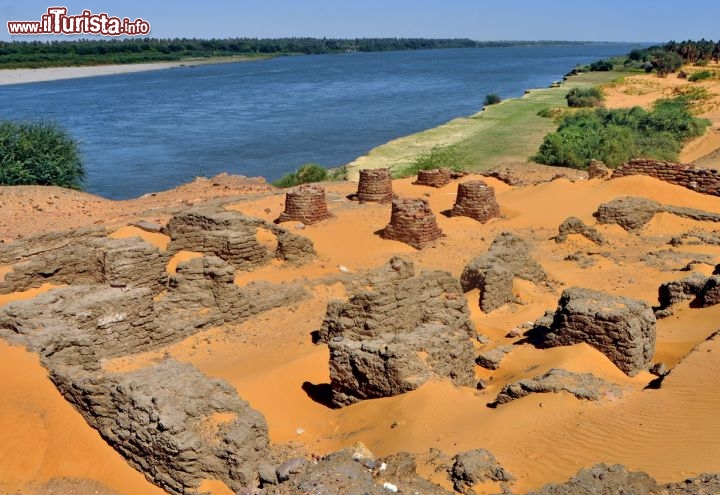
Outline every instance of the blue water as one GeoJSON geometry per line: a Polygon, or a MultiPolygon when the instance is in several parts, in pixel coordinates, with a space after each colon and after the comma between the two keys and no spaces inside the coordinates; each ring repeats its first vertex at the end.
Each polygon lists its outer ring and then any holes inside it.
{"type": "Polygon", "coordinates": [[[495,92],[503,98],[520,96],[526,88],[545,87],[577,65],[629,52],[636,44],[589,44],[585,45],[460,49],[282,57],[264,61],[187,67],[150,72],[6,86],[0,86],[0,119],[48,119],[58,121],[79,141],[87,173],[85,190],[108,198],[124,199],[177,186],[199,175],[210,176],[223,172],[276,179],[309,161],[329,167],[345,164],[384,142],[438,125],[459,116],[468,116],[480,110],[486,94],[495,92]]]}

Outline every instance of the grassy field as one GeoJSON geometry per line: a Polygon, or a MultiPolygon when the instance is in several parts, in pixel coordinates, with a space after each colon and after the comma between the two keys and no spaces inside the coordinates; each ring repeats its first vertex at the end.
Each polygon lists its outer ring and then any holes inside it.
{"type": "Polygon", "coordinates": [[[417,156],[436,146],[456,145],[465,161],[464,167],[468,170],[484,170],[507,163],[527,162],[530,156],[536,153],[545,135],[555,130],[556,125],[553,119],[537,116],[539,111],[545,108],[566,106],[565,96],[572,87],[585,87],[608,83],[625,75],[617,72],[592,72],[572,76],[561,87],[531,90],[520,98],[510,99],[489,107],[479,113],[468,118],[458,118],[438,127],[391,141],[376,148],[346,166],[346,175],[349,180],[357,180],[360,168],[390,167],[394,171],[407,167],[417,156]]]}

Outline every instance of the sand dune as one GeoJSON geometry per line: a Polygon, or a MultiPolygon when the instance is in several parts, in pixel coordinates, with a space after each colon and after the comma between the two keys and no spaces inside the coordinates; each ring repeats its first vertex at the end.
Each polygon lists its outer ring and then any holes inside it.
{"type": "MultiPolygon", "coordinates": [[[[437,217],[446,237],[421,252],[373,234],[389,220],[389,207],[337,201],[329,203],[334,218],[302,230],[317,246],[319,261],[300,268],[287,268],[275,263],[254,272],[238,273],[237,282],[243,284],[255,279],[315,281],[311,299],[289,308],[275,309],[239,326],[211,329],[161,351],[106,362],[107,369],[126,370],[157,362],[167,354],[194,364],[205,373],[228,380],[244,398],[267,417],[272,442],[291,443],[310,453],[325,453],[361,441],[379,455],[404,450],[421,453],[436,447],[450,454],[482,446],[494,452],[503,465],[518,477],[517,492],[567,478],[580,467],[602,461],[622,463],[670,482],[701,471],[720,471],[720,459],[705,454],[720,447],[716,409],[720,400],[712,389],[717,389],[717,341],[701,344],[715,329],[720,309],[679,307],[675,315],[658,323],[657,360],[676,368],[660,390],[642,390],[653,377],[646,372],[629,379],[600,352],[584,344],[541,351],[527,344],[515,347],[495,373],[477,367],[476,375],[490,381],[486,390],[460,389],[445,381],[433,381],[414,392],[390,398],[367,401],[335,411],[310,398],[328,382],[327,347],[312,345],[308,334],[320,326],[328,300],[347,295],[337,265],[345,265],[354,272],[378,266],[394,254],[407,255],[423,268],[448,270],[457,276],[468,261],[485,250],[499,232],[513,230],[531,242],[534,256],[551,275],[551,288],[520,280],[514,286],[522,305],[509,305],[486,315],[479,309],[477,289],[466,294],[474,324],[495,346],[513,342],[504,335],[512,328],[541,316],[546,309],[554,309],[561,288],[578,285],[657,302],[657,287],[662,282],[683,277],[683,273],[662,270],[641,260],[649,253],[665,249],[670,236],[697,229],[713,231],[716,225],[660,214],[639,234],[630,234],[616,226],[595,225],[610,243],[601,247],[577,236],[560,245],[552,239],[560,222],[572,214],[594,226],[593,213],[601,203],[626,195],[639,195],[665,203],[720,212],[720,198],[709,197],[647,177],[628,177],[607,182],[559,180],[525,188],[513,188],[489,178],[506,217],[483,225],[465,218],[437,217]],[[531,396],[495,409],[486,407],[504,384],[542,374],[552,368],[591,373],[623,387],[624,397],[589,404],[564,393],[531,396]],[[565,257],[578,250],[593,253],[596,264],[584,269],[565,257]],[[699,350],[684,358],[699,343],[699,350]]],[[[436,190],[411,184],[410,179],[395,182],[396,191],[403,196],[427,197],[436,212],[452,207],[456,183],[436,190]]],[[[54,476],[81,476],[101,480],[121,493],[133,493],[126,485],[112,483],[103,470],[74,471],[55,464],[50,455],[36,469],[54,476]]],[[[263,198],[238,202],[233,208],[271,218],[281,204],[281,196],[269,195],[263,198]]],[[[700,250],[720,259],[718,246],[682,246],[675,249],[690,256],[700,250]]],[[[141,235],[161,246],[167,239],[124,228],[113,236],[141,235]]],[[[352,185],[328,185],[329,195],[345,196],[352,185]]],[[[17,442],[26,441],[22,430],[9,428],[10,419],[4,423],[17,442]]],[[[55,439],[43,438],[36,449],[46,449],[55,439]]]]}

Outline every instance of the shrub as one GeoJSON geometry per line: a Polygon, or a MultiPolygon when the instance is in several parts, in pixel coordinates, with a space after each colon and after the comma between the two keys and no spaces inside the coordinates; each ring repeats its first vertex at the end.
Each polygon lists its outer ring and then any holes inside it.
{"type": "Polygon", "coordinates": [[[595,87],[589,88],[572,88],[566,96],[567,103],[569,107],[576,108],[594,107],[602,105],[603,97],[601,90],[595,87]]]}
{"type": "Polygon", "coordinates": [[[56,124],[47,121],[31,122],[20,122],[2,121],[0,125],[0,185],[53,185],[80,190],[85,175],[85,171],[81,161],[78,145],[65,130],[56,124]]]}
{"type": "Polygon", "coordinates": [[[652,68],[656,70],[657,74],[661,77],[665,77],[666,75],[679,69],[683,63],[683,58],[675,52],[661,50],[653,53],[652,57],[650,61],[652,68]]]}
{"type": "Polygon", "coordinates": [[[554,119],[559,117],[566,111],[562,108],[558,107],[548,107],[540,110],[537,114],[539,117],[548,118],[552,118],[554,119]]]}
{"type": "Polygon", "coordinates": [[[497,104],[501,102],[502,100],[500,96],[494,93],[493,93],[486,95],[486,96],[484,100],[484,106],[488,106],[497,104]]]}
{"type": "Polygon", "coordinates": [[[688,81],[693,82],[695,82],[707,79],[713,77],[713,72],[709,70],[704,70],[702,71],[696,72],[691,75],[688,77],[688,81]]]}
{"type": "Polygon", "coordinates": [[[464,161],[463,157],[456,146],[435,146],[428,151],[420,155],[410,164],[398,170],[394,175],[397,177],[405,177],[415,175],[421,170],[428,170],[442,168],[447,168],[458,171],[463,170],[464,161]]]}
{"type": "Polygon", "coordinates": [[[633,158],[642,157],[675,161],[684,141],[702,134],[710,122],[691,116],[688,99],[681,96],[673,99],[658,100],[650,112],[639,107],[611,110],[601,108],[593,110],[583,110],[563,117],[557,131],[546,136],[536,155],[533,159],[540,163],[578,168],[585,168],[591,159],[598,159],[610,166],[617,166],[633,158]]]}
{"type": "Polygon", "coordinates": [[[307,163],[298,168],[296,172],[286,175],[276,181],[272,182],[274,186],[284,188],[291,187],[307,183],[326,181],[328,172],[325,168],[315,163],[307,163]]]}
{"type": "Polygon", "coordinates": [[[590,71],[609,71],[613,70],[614,66],[613,62],[609,60],[599,60],[592,63],[589,67],[590,71]]]}

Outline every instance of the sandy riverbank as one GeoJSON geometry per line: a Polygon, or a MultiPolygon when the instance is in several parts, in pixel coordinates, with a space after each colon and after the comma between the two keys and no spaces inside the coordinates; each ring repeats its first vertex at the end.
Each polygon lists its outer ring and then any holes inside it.
{"type": "Polygon", "coordinates": [[[72,67],[56,67],[32,69],[0,69],[0,85],[31,83],[99,76],[151,71],[178,68],[193,67],[199,65],[242,62],[261,60],[261,58],[233,57],[221,57],[211,59],[191,60],[115,65],[82,66],[72,67]]]}

